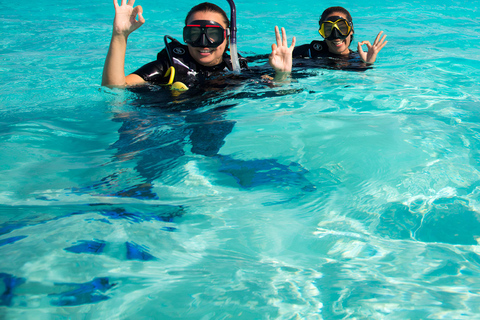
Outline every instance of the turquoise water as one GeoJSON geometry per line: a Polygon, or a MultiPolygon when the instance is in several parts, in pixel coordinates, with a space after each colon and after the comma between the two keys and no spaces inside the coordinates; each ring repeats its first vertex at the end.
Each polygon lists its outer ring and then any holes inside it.
{"type": "MultiPolygon", "coordinates": [[[[354,18],[357,40],[372,39],[382,29],[390,40],[372,70],[357,72],[313,68],[290,83],[274,88],[252,78],[231,91],[170,104],[162,93],[134,93],[102,89],[99,85],[114,13],[111,1],[91,3],[21,1],[1,3],[0,45],[0,319],[480,319],[480,134],[480,43],[479,1],[384,1],[335,3],[349,8],[354,18]]],[[[245,55],[268,53],[275,24],[283,25],[302,45],[317,37],[317,18],[329,2],[278,2],[238,1],[239,51],[245,55]]],[[[141,2],[147,23],[130,37],[126,65],[127,73],[152,60],[163,47],[164,33],[179,38],[185,13],[195,3],[181,0],[170,6],[147,0],[141,2]]]]}

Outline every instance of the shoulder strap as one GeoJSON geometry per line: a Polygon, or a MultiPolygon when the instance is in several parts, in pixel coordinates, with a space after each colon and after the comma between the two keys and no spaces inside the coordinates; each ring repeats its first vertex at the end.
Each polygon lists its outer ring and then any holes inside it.
{"type": "MultiPolygon", "coordinates": [[[[164,38],[165,44],[165,48],[169,61],[170,65],[174,65],[173,57],[178,58],[182,60],[188,54],[188,50],[187,46],[182,44],[177,40],[167,35],[166,34],[164,38]]],[[[157,60],[159,58],[160,52],[157,56],[157,60]]]]}

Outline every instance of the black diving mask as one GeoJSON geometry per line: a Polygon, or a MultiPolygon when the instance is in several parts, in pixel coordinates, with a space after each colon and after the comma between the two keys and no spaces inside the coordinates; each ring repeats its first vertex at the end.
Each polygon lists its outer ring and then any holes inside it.
{"type": "Polygon", "coordinates": [[[229,34],[229,29],[224,29],[221,24],[214,21],[208,20],[195,20],[186,25],[183,30],[183,36],[185,43],[186,43],[194,47],[200,47],[215,48],[221,45],[229,34]]]}
{"type": "Polygon", "coordinates": [[[333,40],[338,39],[343,40],[347,38],[350,33],[353,29],[353,24],[349,21],[342,17],[338,16],[332,16],[327,18],[327,21],[320,22],[319,32],[322,37],[327,40],[333,40]]]}

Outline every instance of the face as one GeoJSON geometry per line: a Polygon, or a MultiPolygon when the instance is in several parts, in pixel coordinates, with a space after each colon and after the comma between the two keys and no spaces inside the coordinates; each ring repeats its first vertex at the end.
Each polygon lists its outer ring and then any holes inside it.
{"type": "MultiPolygon", "coordinates": [[[[189,52],[192,57],[200,64],[206,66],[214,66],[221,63],[223,59],[223,54],[225,51],[227,44],[227,38],[222,43],[222,44],[215,48],[209,48],[195,47],[188,45],[189,52]]],[[[218,23],[225,29],[227,28],[222,15],[218,13],[214,12],[196,12],[191,16],[187,22],[188,25],[191,21],[200,20],[210,20],[214,21],[218,23]]]]}
{"type": "MultiPolygon", "coordinates": [[[[351,31],[347,38],[343,40],[339,39],[329,40],[325,40],[331,53],[343,55],[341,54],[348,54],[350,53],[349,46],[351,42],[351,39],[352,31],[351,31]]],[[[333,16],[339,16],[343,18],[347,19],[346,15],[340,12],[335,12],[331,14],[326,18],[333,16]]]]}

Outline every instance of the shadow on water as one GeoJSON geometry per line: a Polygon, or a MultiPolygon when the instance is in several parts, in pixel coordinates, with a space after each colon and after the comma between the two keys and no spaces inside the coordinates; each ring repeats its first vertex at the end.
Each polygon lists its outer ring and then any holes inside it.
{"type": "Polygon", "coordinates": [[[41,288],[40,291],[49,297],[50,304],[54,306],[76,306],[95,303],[109,299],[110,297],[106,295],[107,291],[114,287],[117,283],[110,283],[110,279],[105,277],[99,278],[95,278],[91,281],[83,283],[56,283],[51,286],[33,283],[28,283],[26,279],[5,273],[0,273],[0,278],[3,283],[3,292],[0,296],[0,306],[14,306],[14,289],[22,285],[31,286],[37,286],[37,288],[41,288]]]}
{"type": "MultiPolygon", "coordinates": [[[[222,163],[220,172],[228,171],[230,175],[240,174],[236,179],[243,188],[244,175],[252,175],[255,179],[254,183],[276,183],[275,172],[287,172],[298,164],[287,166],[280,164],[277,159],[270,159],[249,161],[235,160],[230,156],[219,156],[220,149],[225,143],[226,138],[234,128],[236,121],[228,116],[228,112],[237,105],[239,99],[259,99],[289,95],[301,92],[301,88],[284,88],[276,85],[269,79],[262,79],[264,72],[260,69],[239,75],[232,74],[219,78],[212,78],[204,84],[182,93],[172,92],[166,88],[157,86],[142,86],[128,89],[135,95],[129,103],[130,109],[125,112],[117,112],[112,121],[120,123],[118,140],[112,144],[111,148],[116,150],[115,161],[132,163],[139,177],[131,184],[120,190],[112,190],[120,185],[121,174],[114,173],[87,187],[81,188],[81,192],[96,192],[104,195],[142,199],[159,199],[152,189],[154,181],[159,180],[168,184],[179,183],[184,177],[171,175],[169,171],[178,166],[185,156],[192,155],[214,158],[222,163]],[[227,170],[233,165],[249,172],[245,174],[236,170],[227,170]]],[[[301,175],[301,170],[295,169],[295,176],[301,175]]]]}

